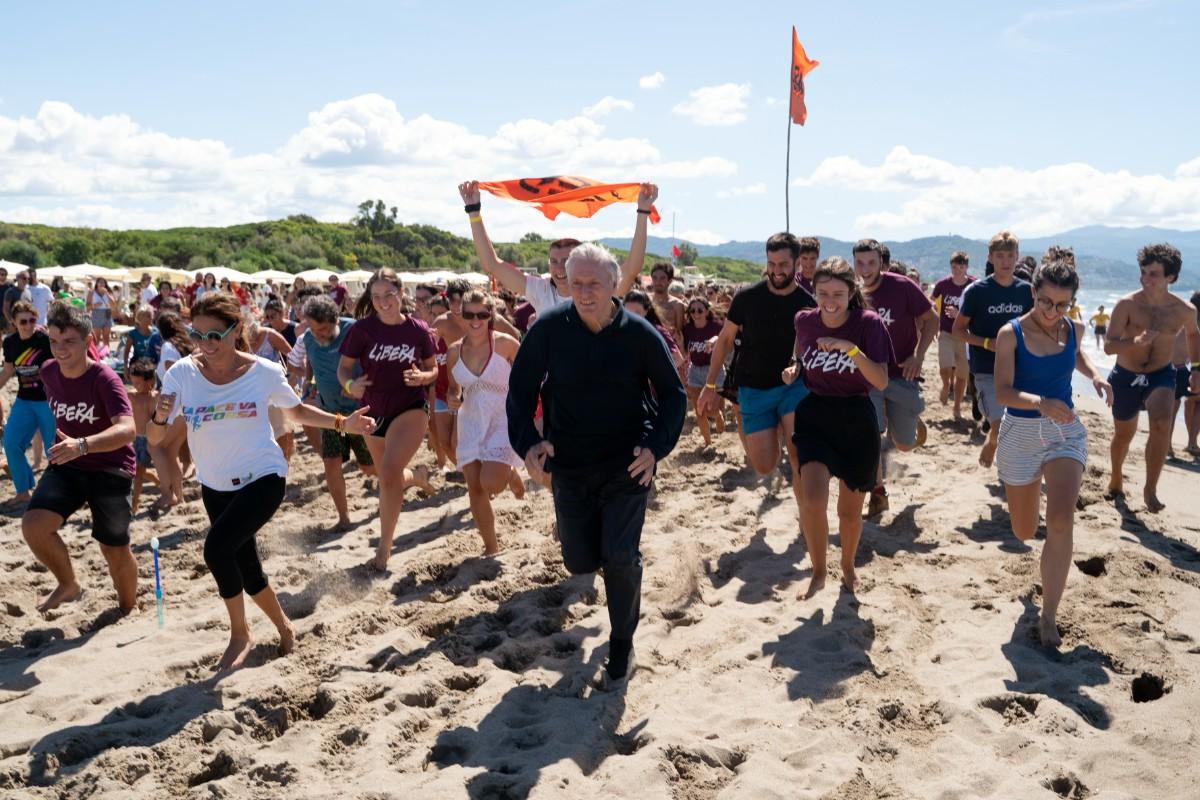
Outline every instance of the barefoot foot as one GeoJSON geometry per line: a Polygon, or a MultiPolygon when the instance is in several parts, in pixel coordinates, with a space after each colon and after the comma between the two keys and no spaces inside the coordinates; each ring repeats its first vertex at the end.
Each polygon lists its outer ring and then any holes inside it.
{"type": "Polygon", "coordinates": [[[244,663],[251,650],[252,641],[248,633],[242,635],[232,636],[228,645],[222,656],[213,668],[215,672],[231,671],[240,668],[244,663]]]}
{"type": "Polygon", "coordinates": [[[1044,647],[1051,648],[1058,648],[1061,644],[1061,637],[1059,634],[1055,620],[1049,619],[1043,615],[1039,617],[1038,624],[1038,632],[1041,643],[1044,647]]]}
{"type": "Polygon", "coordinates": [[[290,623],[286,623],[285,626],[279,629],[279,641],[278,650],[281,656],[286,656],[294,651],[295,643],[295,633],[294,629],[290,623]]]}
{"type": "Polygon", "coordinates": [[[1148,512],[1155,513],[1162,510],[1167,506],[1157,498],[1156,493],[1148,489],[1144,491],[1143,499],[1148,512]]]}
{"type": "Polygon", "coordinates": [[[823,572],[819,574],[814,574],[806,590],[797,595],[797,598],[804,600],[810,599],[824,588],[826,581],[826,574],[823,572]]]}
{"type": "Polygon", "coordinates": [[[432,496],[435,492],[429,480],[429,474],[428,469],[422,466],[413,469],[413,479],[410,485],[416,486],[418,490],[428,496],[432,496]]]}
{"type": "Polygon", "coordinates": [[[37,608],[41,614],[56,608],[63,603],[77,601],[82,595],[82,589],[76,581],[68,584],[61,584],[55,588],[52,592],[37,608]]]}
{"type": "Polygon", "coordinates": [[[843,587],[849,592],[854,593],[857,583],[857,576],[854,567],[843,565],[842,570],[843,571],[842,582],[843,587]]]}

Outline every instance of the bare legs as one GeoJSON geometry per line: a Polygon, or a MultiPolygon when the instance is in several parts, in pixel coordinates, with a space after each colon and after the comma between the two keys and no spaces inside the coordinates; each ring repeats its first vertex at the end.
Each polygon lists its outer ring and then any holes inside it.
{"type": "MultiPolygon", "coordinates": [[[[1149,419],[1149,432],[1145,448],[1146,478],[1143,495],[1147,509],[1155,513],[1165,507],[1157,497],[1157,485],[1166,457],[1171,429],[1171,414],[1174,403],[1172,390],[1164,387],[1152,391],[1145,404],[1149,419]]],[[[1110,445],[1111,473],[1107,496],[1123,495],[1123,465],[1131,443],[1137,431],[1137,417],[1127,420],[1115,420],[1113,438],[1110,445]]]]}
{"type": "Polygon", "coordinates": [[[512,488],[514,475],[522,490],[518,497],[523,496],[523,485],[515,471],[510,465],[497,462],[472,461],[461,466],[467,483],[471,512],[484,544],[484,555],[496,555],[500,549],[495,530],[494,516],[490,500],[506,488],[512,488]]]}
{"type": "Polygon", "coordinates": [[[710,446],[712,438],[711,430],[714,423],[718,433],[725,433],[724,406],[724,400],[718,395],[716,412],[714,417],[698,414],[696,402],[700,392],[700,388],[687,385],[686,389],[691,409],[696,412],[696,419],[697,427],[704,441],[705,448],[710,446]]]}
{"type": "Polygon", "coordinates": [[[403,502],[403,493],[406,486],[423,482],[428,486],[427,478],[416,473],[407,466],[419,448],[424,439],[428,423],[426,411],[415,409],[404,413],[393,420],[384,437],[367,436],[366,441],[379,475],[381,536],[376,554],[370,565],[380,571],[385,570],[390,556],[395,531],[403,502]]]}
{"type": "MultiPolygon", "coordinates": [[[[56,589],[37,607],[40,612],[48,611],[64,603],[76,600],[82,593],[66,546],[57,531],[64,521],[58,514],[44,509],[35,509],[25,513],[22,519],[22,533],[33,554],[51,573],[57,581],[56,589]]],[[[106,560],[111,579],[116,590],[120,609],[127,613],[133,609],[136,601],[137,567],[129,546],[111,546],[100,544],[101,551],[106,560]]]]}
{"type": "MultiPolygon", "coordinates": [[[[827,575],[828,521],[827,514],[830,474],[826,466],[818,462],[809,462],[800,468],[799,480],[804,500],[801,513],[803,531],[813,569],[813,574],[808,587],[799,597],[803,599],[811,598],[825,586],[827,575]]],[[[837,509],[841,547],[842,584],[849,591],[854,591],[856,583],[854,559],[862,528],[862,510],[866,493],[850,490],[844,482],[839,481],[839,493],[837,509]]]]}
{"type": "Polygon", "coordinates": [[[1040,562],[1040,569],[1043,593],[1043,606],[1039,621],[1039,636],[1043,646],[1056,647],[1062,643],[1056,624],[1056,614],[1065,589],[1070,567],[1073,547],[1073,525],[1075,506],[1082,481],[1083,465],[1074,459],[1059,458],[1045,463],[1042,478],[1023,486],[1005,485],[1013,533],[1022,541],[1027,541],[1035,535],[1039,518],[1042,479],[1046,485],[1046,527],[1047,535],[1040,562]]]}
{"type": "MultiPolygon", "coordinates": [[[[230,641],[225,651],[213,669],[218,672],[233,670],[242,666],[251,649],[252,639],[245,612],[244,593],[240,593],[236,596],[224,600],[230,622],[230,641]]],[[[280,655],[287,655],[294,650],[294,630],[280,605],[272,588],[268,586],[251,598],[276,627],[280,638],[279,649],[280,655]]]]}

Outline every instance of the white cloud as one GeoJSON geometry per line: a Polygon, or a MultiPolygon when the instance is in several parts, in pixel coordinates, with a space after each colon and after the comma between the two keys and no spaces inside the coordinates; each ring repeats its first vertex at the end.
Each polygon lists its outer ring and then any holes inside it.
{"type": "Polygon", "coordinates": [[[1003,34],[1005,40],[1011,45],[1019,48],[1046,51],[1051,50],[1050,46],[1035,39],[1033,33],[1054,36],[1058,34],[1054,26],[1058,23],[1070,22],[1072,26],[1070,33],[1077,36],[1078,20],[1089,17],[1110,16],[1130,11],[1139,11],[1154,5],[1157,0],[1117,0],[1113,2],[1093,2],[1075,5],[1039,9],[1023,13],[1015,22],[1005,28],[1003,34]]]}
{"type": "Polygon", "coordinates": [[[1006,166],[968,167],[914,153],[898,145],[877,165],[868,165],[845,155],[823,160],[809,177],[794,180],[796,186],[895,194],[902,198],[898,207],[865,212],[854,221],[858,229],[910,230],[916,227],[937,225],[942,230],[952,228],[978,234],[1005,225],[1024,235],[1042,235],[1090,224],[1122,226],[1154,225],[1187,228],[1200,227],[1200,157],[1181,164],[1172,177],[1154,174],[1136,175],[1124,170],[1106,172],[1079,162],[1027,169],[1006,166]]]}
{"type": "Polygon", "coordinates": [[[770,96],[765,98],[765,104],[770,107],[778,104],[778,99],[774,97],[770,96]]]}
{"type": "Polygon", "coordinates": [[[739,187],[734,187],[727,190],[721,190],[716,193],[717,198],[727,199],[753,195],[763,195],[767,193],[767,185],[762,182],[739,187]]]}
{"type": "Polygon", "coordinates": [[[634,111],[634,105],[632,101],[616,98],[611,96],[607,96],[593,104],[582,109],[582,114],[586,117],[599,117],[606,116],[615,110],[634,111]]]}
{"type": "Polygon", "coordinates": [[[663,85],[666,79],[664,74],[660,71],[657,71],[652,74],[643,76],[639,80],[639,87],[646,90],[651,90],[659,88],[663,85]]]}
{"type": "MultiPolygon", "coordinates": [[[[180,137],[145,129],[126,115],[89,116],[62,102],[45,102],[34,117],[0,117],[0,220],[115,228],[223,225],[304,213],[332,222],[348,220],[361,199],[377,196],[398,207],[400,220],[423,222],[465,233],[456,185],[466,178],[499,179],[560,173],[589,176],[601,180],[681,180],[735,175],[737,163],[714,155],[685,160],[670,159],[647,138],[609,136],[600,122],[582,115],[560,120],[517,119],[486,133],[426,115],[405,118],[391,99],[372,94],[332,102],[309,114],[305,123],[276,149],[238,156],[222,141],[180,137]]],[[[530,230],[547,230],[550,224],[528,207],[488,198],[488,226],[498,238],[514,238],[530,230]]],[[[604,223],[624,228],[619,207],[594,220],[570,221],[571,229],[581,233],[604,223]]]]}
{"type": "Polygon", "coordinates": [[[729,83],[719,85],[699,88],[689,93],[690,100],[675,105],[673,111],[692,120],[695,124],[703,126],[730,126],[740,124],[746,120],[746,102],[751,90],[750,84],[740,84],[729,83]]]}
{"type": "Polygon", "coordinates": [[[717,233],[707,229],[688,229],[677,232],[677,238],[680,240],[702,245],[714,245],[723,243],[729,241],[729,237],[717,233]]]}

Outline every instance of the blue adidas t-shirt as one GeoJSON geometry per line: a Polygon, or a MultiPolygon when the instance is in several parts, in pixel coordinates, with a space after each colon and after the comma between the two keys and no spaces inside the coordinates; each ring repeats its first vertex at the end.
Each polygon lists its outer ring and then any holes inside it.
{"type": "MultiPolygon", "coordinates": [[[[1033,306],[1032,284],[1014,277],[1012,284],[1006,287],[996,282],[993,275],[969,285],[962,296],[959,313],[969,318],[968,332],[975,335],[994,339],[1005,323],[1028,312],[1033,306]]],[[[973,345],[969,349],[971,373],[991,375],[994,371],[995,353],[973,345]]]]}
{"type": "MultiPolygon", "coordinates": [[[[345,394],[338,383],[337,370],[341,356],[339,349],[347,334],[356,322],[351,318],[340,318],[338,335],[327,345],[320,345],[310,330],[306,330],[304,334],[305,353],[312,371],[316,383],[318,402],[321,408],[330,413],[351,414],[358,406],[358,400],[345,394]]],[[[355,375],[360,372],[356,364],[355,375]]]]}

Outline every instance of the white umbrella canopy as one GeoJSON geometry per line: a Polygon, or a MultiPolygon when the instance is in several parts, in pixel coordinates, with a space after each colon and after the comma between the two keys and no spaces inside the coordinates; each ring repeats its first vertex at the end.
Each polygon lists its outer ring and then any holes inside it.
{"type": "Polygon", "coordinates": [[[307,282],[320,283],[328,283],[329,277],[334,275],[338,275],[340,280],[340,274],[329,270],[319,269],[312,269],[303,271],[293,277],[302,278],[307,282]]]}
{"type": "Polygon", "coordinates": [[[352,270],[338,275],[339,279],[344,283],[366,283],[375,274],[372,270],[352,270]]]}
{"type": "Polygon", "coordinates": [[[220,280],[227,279],[238,284],[249,283],[265,283],[266,278],[256,279],[254,274],[241,272],[237,270],[223,266],[215,266],[196,271],[203,272],[205,275],[212,274],[219,284],[220,280]]]}
{"type": "Polygon", "coordinates": [[[249,274],[251,278],[259,279],[254,282],[265,284],[267,280],[272,280],[276,282],[284,282],[290,285],[295,276],[293,274],[279,270],[267,269],[269,270],[262,270],[249,274]]]}
{"type": "Polygon", "coordinates": [[[10,275],[16,272],[24,271],[28,269],[27,265],[21,263],[8,261],[0,258],[0,267],[8,271],[10,275]]]}
{"type": "Polygon", "coordinates": [[[136,268],[136,267],[125,268],[127,275],[127,280],[131,282],[138,282],[143,274],[149,275],[154,283],[165,279],[175,284],[186,284],[195,273],[159,265],[157,266],[136,268]]]}
{"type": "MultiPolygon", "coordinates": [[[[52,266],[50,267],[38,268],[36,271],[39,279],[62,277],[64,268],[59,266],[52,266]]],[[[18,265],[22,271],[26,269],[25,265],[18,265]]],[[[10,268],[10,275],[12,271],[10,268]]]]}
{"type": "Polygon", "coordinates": [[[82,279],[102,277],[110,281],[123,281],[129,276],[126,269],[115,269],[87,263],[83,263],[62,268],[61,276],[68,279],[82,279]]]}
{"type": "Polygon", "coordinates": [[[486,285],[490,283],[491,278],[488,274],[469,272],[458,274],[456,277],[460,279],[465,280],[472,285],[486,285]]]}

